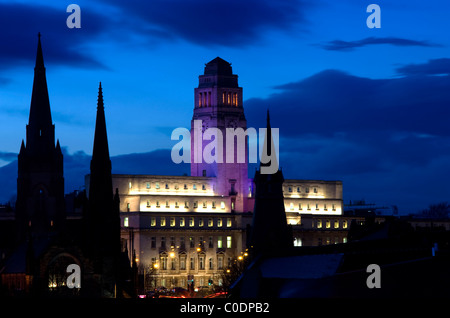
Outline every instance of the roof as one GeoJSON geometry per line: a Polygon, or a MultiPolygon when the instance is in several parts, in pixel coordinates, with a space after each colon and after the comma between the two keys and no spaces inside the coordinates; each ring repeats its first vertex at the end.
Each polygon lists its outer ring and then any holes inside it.
{"type": "Polygon", "coordinates": [[[233,75],[232,70],[231,63],[228,62],[219,57],[216,57],[216,58],[212,60],[205,65],[204,75],[224,75],[229,76],[233,75]]]}

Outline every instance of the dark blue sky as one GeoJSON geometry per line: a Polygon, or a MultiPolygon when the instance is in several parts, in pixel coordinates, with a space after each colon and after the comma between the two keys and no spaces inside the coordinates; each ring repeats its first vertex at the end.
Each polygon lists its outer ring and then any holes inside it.
{"type": "Polygon", "coordinates": [[[37,38],[37,32],[41,32],[53,120],[56,126],[56,135],[69,154],[84,152],[89,155],[92,149],[98,82],[102,80],[111,155],[141,153],[163,148],[170,149],[176,142],[170,140],[171,131],[178,127],[189,127],[193,108],[194,91],[205,63],[219,56],[232,63],[234,73],[239,75],[239,83],[244,89],[244,107],[249,127],[264,127],[265,109],[271,108],[272,127],[280,127],[280,163],[286,178],[343,180],[345,201],[363,199],[385,205],[398,205],[402,213],[414,212],[434,203],[450,200],[450,183],[446,182],[450,171],[450,38],[449,1],[403,0],[390,1],[276,0],[193,0],[111,1],[92,0],[74,2],[81,7],[81,29],[67,29],[67,3],[56,1],[0,1],[0,167],[15,159],[25,133],[30,103],[37,38]],[[381,29],[368,29],[366,8],[371,2],[381,6],[381,29]]]}

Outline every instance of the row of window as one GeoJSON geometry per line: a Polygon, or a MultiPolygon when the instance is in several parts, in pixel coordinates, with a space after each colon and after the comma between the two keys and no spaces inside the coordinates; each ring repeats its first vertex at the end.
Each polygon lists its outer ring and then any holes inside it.
{"type": "MultiPolygon", "coordinates": [[[[216,210],[217,206],[216,201],[212,201],[211,204],[211,208],[216,210]]],[[[161,202],[159,201],[154,201],[155,207],[160,208],[161,206],[161,202]]],[[[208,205],[208,201],[203,201],[202,204],[202,208],[206,209],[208,205]]],[[[147,209],[148,208],[152,207],[152,202],[149,200],[147,200],[146,205],[147,209]]],[[[184,201],[184,208],[189,208],[190,206],[190,202],[188,201],[184,201]]],[[[194,200],[193,204],[193,208],[197,208],[199,207],[198,203],[200,202],[194,200]]],[[[225,202],[221,200],[220,205],[220,209],[225,209],[225,202]]],[[[180,208],[180,202],[176,201],[174,203],[174,208],[180,208]]],[[[170,208],[170,206],[169,201],[165,201],[165,206],[166,208],[170,208]]],[[[131,208],[130,207],[129,202],[127,205],[127,209],[131,208]]]]}
{"type": "MultiPolygon", "coordinates": [[[[178,257],[164,256],[159,257],[159,264],[157,258],[152,258],[152,267],[156,269],[167,270],[177,270],[175,269],[183,270],[187,270],[187,261],[189,261],[189,269],[192,270],[198,269],[201,270],[205,270],[205,261],[206,259],[204,255],[200,255],[196,257],[189,257],[189,260],[186,255],[181,255],[178,257]]],[[[212,270],[217,269],[219,270],[224,269],[224,265],[225,258],[220,254],[215,260],[211,257],[208,258],[207,263],[208,269],[212,270]]],[[[232,260],[229,256],[227,262],[227,267],[231,267],[232,263],[232,260]]]]}
{"type": "MultiPolygon", "coordinates": [[[[232,236],[226,236],[225,241],[223,236],[220,235],[216,237],[210,235],[207,241],[203,236],[199,236],[197,241],[193,236],[188,237],[188,241],[186,243],[186,237],[182,236],[177,239],[174,235],[169,238],[169,246],[171,249],[178,248],[185,251],[187,247],[192,248],[197,248],[198,252],[204,251],[205,248],[216,248],[220,249],[225,248],[232,248],[232,236]]],[[[166,237],[162,236],[164,237],[160,237],[160,249],[166,249],[167,247],[166,237]]],[[[153,249],[157,248],[157,236],[151,237],[151,242],[150,247],[153,249]]]]}
{"type": "MultiPolygon", "coordinates": [[[[288,186],[287,188],[287,192],[291,192],[290,193],[294,192],[295,189],[297,193],[302,193],[301,187],[299,186],[288,186]]],[[[317,187],[313,187],[311,192],[316,194],[318,193],[318,189],[317,187]]],[[[305,187],[304,189],[304,193],[310,193],[310,187],[305,187]]],[[[284,186],[283,191],[286,191],[286,188],[284,186]]]]}
{"type": "MultiPolygon", "coordinates": [[[[162,186],[160,182],[155,182],[154,184],[154,188],[158,190],[162,188],[162,186]]],[[[146,182],[146,189],[152,189],[152,182],[146,182]]],[[[170,187],[169,183],[165,183],[164,185],[164,189],[170,189],[170,187]]],[[[197,190],[197,184],[194,183],[192,186],[192,190],[197,190]]],[[[184,184],[183,189],[185,190],[189,190],[189,188],[188,184],[184,184]]],[[[131,182],[128,183],[128,188],[131,189],[133,188],[133,183],[131,182]]],[[[202,184],[201,187],[202,190],[207,190],[207,186],[204,184],[202,184]]],[[[180,189],[178,184],[175,184],[174,187],[175,190],[179,190],[180,189]]]]}
{"type": "MultiPolygon", "coordinates": [[[[320,229],[323,228],[328,228],[326,229],[332,228],[332,224],[334,229],[339,228],[340,224],[340,222],[339,220],[335,220],[331,221],[327,219],[327,220],[322,221],[321,219],[317,219],[316,223],[316,227],[320,229]]],[[[346,220],[342,220],[342,228],[344,229],[348,228],[348,221],[346,220]]]]}
{"type": "MultiPolygon", "coordinates": [[[[323,209],[324,211],[328,211],[331,208],[332,211],[336,211],[336,206],[335,204],[327,205],[326,203],[324,204],[323,205],[323,209]]],[[[298,210],[302,210],[305,209],[309,211],[310,209],[311,211],[311,204],[302,205],[300,202],[298,205],[298,210]]],[[[293,202],[289,204],[289,209],[293,211],[296,207],[293,202]]],[[[319,205],[317,202],[314,206],[315,210],[320,210],[319,205]]]]}
{"type": "MultiPolygon", "coordinates": [[[[182,217],[151,217],[150,222],[150,226],[153,227],[159,226],[164,227],[168,226],[173,227],[177,226],[182,227],[188,226],[191,227],[205,227],[203,226],[212,227],[224,227],[224,226],[228,227],[232,227],[232,218],[209,218],[205,220],[204,218],[200,218],[188,217],[190,218],[182,217]]],[[[129,218],[125,216],[123,223],[124,228],[129,226],[129,218]]]]}

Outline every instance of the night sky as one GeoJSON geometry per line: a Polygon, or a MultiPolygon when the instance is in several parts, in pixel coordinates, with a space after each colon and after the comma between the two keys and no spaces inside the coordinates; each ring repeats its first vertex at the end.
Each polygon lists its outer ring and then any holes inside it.
{"type": "MultiPolygon", "coordinates": [[[[51,107],[57,136],[67,156],[92,153],[98,83],[102,82],[111,156],[149,152],[159,149],[169,149],[177,142],[170,139],[171,132],[178,127],[189,128],[193,110],[194,89],[206,63],[218,56],[232,63],[233,72],[239,76],[239,85],[244,88],[244,108],[249,127],[265,127],[266,110],[270,109],[272,126],[280,129],[280,162],[285,178],[343,180],[345,201],[362,199],[382,205],[397,205],[401,213],[417,212],[431,204],[450,200],[450,63],[450,2],[433,0],[359,1],[308,0],[193,0],[111,1],[92,0],[72,2],[81,7],[81,28],[69,29],[66,25],[68,1],[0,1],[0,167],[15,160],[25,133],[30,103],[38,32],[41,32],[51,107]],[[368,28],[366,7],[373,2],[381,7],[381,28],[368,28]]],[[[147,173],[152,174],[152,165],[149,161],[147,173]]]]}

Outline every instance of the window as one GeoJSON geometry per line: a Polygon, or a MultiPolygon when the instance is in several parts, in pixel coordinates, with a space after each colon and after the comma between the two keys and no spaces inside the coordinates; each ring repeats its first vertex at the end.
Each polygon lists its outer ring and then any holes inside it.
{"type": "Polygon", "coordinates": [[[165,187],[165,189],[169,189],[169,186],[166,182],[165,187]]]}
{"type": "Polygon", "coordinates": [[[315,192],[313,193],[318,193],[318,191],[316,187],[314,187],[313,191],[315,192]]]}
{"type": "Polygon", "coordinates": [[[227,248],[232,248],[232,236],[227,236],[227,248]]]}
{"type": "Polygon", "coordinates": [[[161,237],[161,248],[165,249],[166,247],[166,239],[165,241],[166,238],[165,237],[161,237]]]}
{"type": "Polygon", "coordinates": [[[184,208],[189,208],[189,202],[187,201],[185,201],[184,206],[184,208]]]}
{"type": "Polygon", "coordinates": [[[202,176],[205,177],[206,177],[206,170],[202,170],[202,176]]]}
{"type": "Polygon", "coordinates": [[[203,208],[206,209],[207,207],[207,203],[205,200],[203,203],[203,208]]]}
{"type": "Polygon", "coordinates": [[[185,237],[183,236],[181,237],[180,238],[180,247],[181,249],[185,249],[185,237]]]}
{"type": "Polygon", "coordinates": [[[217,221],[217,225],[218,227],[222,227],[222,218],[218,218],[217,221]]]}
{"type": "Polygon", "coordinates": [[[302,210],[302,206],[300,202],[299,205],[299,210],[302,210]]]}
{"type": "Polygon", "coordinates": [[[300,187],[297,187],[297,191],[299,194],[300,190],[300,187]]]}
{"type": "Polygon", "coordinates": [[[223,201],[221,201],[221,209],[225,209],[225,202],[223,201]]]}
{"type": "Polygon", "coordinates": [[[193,190],[194,190],[198,189],[196,188],[196,184],[193,184],[193,190]]]}
{"type": "Polygon", "coordinates": [[[326,228],[330,228],[330,220],[326,220],[326,228]]]}
{"type": "Polygon", "coordinates": [[[310,210],[310,204],[308,202],[307,206],[307,210],[310,210]]]}
{"type": "Polygon", "coordinates": [[[341,226],[345,229],[346,229],[348,225],[347,220],[343,220],[343,225],[341,226]]]}
{"type": "Polygon", "coordinates": [[[309,193],[309,187],[306,187],[305,189],[305,193],[309,193]]]}
{"type": "Polygon", "coordinates": [[[199,93],[198,98],[198,106],[201,107],[202,107],[202,93],[199,93]]]}
{"type": "Polygon", "coordinates": [[[156,218],[155,217],[151,217],[151,226],[156,226],[156,218]]]}
{"type": "Polygon", "coordinates": [[[204,266],[204,256],[199,256],[199,268],[200,270],[204,270],[205,269],[204,266]]]}
{"type": "Polygon", "coordinates": [[[327,210],[327,206],[328,205],[324,204],[324,211],[327,211],[328,209],[327,210]]]}
{"type": "Polygon", "coordinates": [[[223,258],[224,257],[220,256],[218,258],[218,269],[223,269],[223,258]]]}
{"type": "Polygon", "coordinates": [[[151,237],[151,248],[156,248],[156,237],[151,237]]]}
{"type": "Polygon", "coordinates": [[[206,190],[206,188],[205,184],[202,184],[202,190],[206,190]]]}
{"type": "Polygon", "coordinates": [[[292,192],[292,187],[289,186],[288,188],[288,192],[292,192]]]}
{"type": "Polygon", "coordinates": [[[190,238],[189,236],[189,242],[190,248],[194,248],[195,244],[194,239],[195,238],[191,236],[190,238]]]}
{"type": "Polygon", "coordinates": [[[214,219],[210,218],[208,220],[208,227],[212,227],[213,225],[213,220],[214,219]]]}
{"type": "Polygon", "coordinates": [[[182,217],[180,219],[180,227],[184,227],[185,225],[185,219],[186,218],[182,217]]]}
{"type": "Polygon", "coordinates": [[[164,257],[161,257],[162,268],[163,270],[167,270],[167,256],[162,256],[164,257]]]}
{"type": "Polygon", "coordinates": [[[323,220],[319,219],[317,221],[317,228],[322,228],[322,221],[323,220]]]}
{"type": "Polygon", "coordinates": [[[146,188],[149,189],[151,188],[151,186],[150,182],[147,182],[146,184],[146,188]]]}
{"type": "Polygon", "coordinates": [[[130,190],[132,187],[132,182],[128,182],[130,183],[128,185],[130,190]]]}
{"type": "Polygon", "coordinates": [[[213,244],[214,246],[213,240],[213,236],[209,236],[209,242],[208,246],[209,248],[213,248],[214,247],[213,244]]]}
{"type": "Polygon", "coordinates": [[[213,259],[211,258],[209,258],[209,269],[213,269],[213,259]]]}
{"type": "Polygon", "coordinates": [[[159,201],[156,201],[156,207],[159,208],[160,206],[160,205],[159,201]]]}
{"type": "Polygon", "coordinates": [[[147,200],[147,206],[146,204],[147,208],[151,207],[150,202],[151,201],[147,200]]]}
{"type": "Polygon", "coordinates": [[[166,226],[166,221],[165,217],[161,217],[160,222],[160,226],[166,226]]]}
{"type": "Polygon", "coordinates": [[[232,225],[232,219],[231,218],[227,218],[227,227],[231,227],[232,225]]]}
{"type": "Polygon", "coordinates": [[[297,237],[295,237],[294,240],[294,246],[302,246],[302,239],[297,237]]]}
{"type": "Polygon", "coordinates": [[[204,226],[204,222],[203,218],[200,218],[199,221],[199,227],[203,227],[204,226]]]}
{"type": "Polygon", "coordinates": [[[156,189],[160,189],[160,185],[159,182],[156,182],[155,187],[156,189]]]}
{"type": "Polygon", "coordinates": [[[129,219],[130,218],[126,217],[124,219],[124,227],[128,227],[129,225],[129,219]]]}
{"type": "Polygon", "coordinates": [[[319,210],[319,204],[316,203],[315,206],[316,210],[319,210]]]}
{"type": "Polygon", "coordinates": [[[175,226],[175,217],[170,217],[170,226],[173,227],[175,226]]]}
{"type": "Polygon", "coordinates": [[[186,257],[184,256],[180,256],[180,270],[186,270],[186,266],[185,261],[186,263],[186,257]]]}
{"type": "Polygon", "coordinates": [[[193,206],[193,207],[195,210],[198,206],[198,201],[194,201],[193,206]]]}
{"type": "Polygon", "coordinates": [[[217,207],[215,205],[215,201],[212,201],[212,209],[215,209],[217,207]]]}
{"type": "Polygon", "coordinates": [[[173,237],[172,235],[170,238],[170,244],[171,248],[174,248],[176,244],[175,239],[174,235],[173,237]]]}
{"type": "Polygon", "coordinates": [[[192,227],[194,226],[194,217],[190,217],[189,220],[189,226],[192,227]]]}
{"type": "Polygon", "coordinates": [[[171,207],[169,205],[169,201],[166,201],[166,208],[167,208],[171,207]]]}
{"type": "Polygon", "coordinates": [[[290,210],[294,210],[294,204],[292,203],[290,203],[290,210]]]}
{"type": "Polygon", "coordinates": [[[184,190],[187,190],[188,189],[187,184],[184,184],[184,190]]]}
{"type": "Polygon", "coordinates": [[[334,223],[334,228],[339,228],[339,220],[335,220],[334,223]]]}
{"type": "Polygon", "coordinates": [[[193,270],[195,269],[195,264],[194,259],[192,256],[190,259],[190,269],[193,270]]]}
{"type": "Polygon", "coordinates": [[[222,242],[222,236],[218,236],[217,247],[218,249],[219,247],[219,249],[223,247],[222,242]]]}
{"type": "Polygon", "coordinates": [[[130,212],[130,203],[127,203],[127,212],[130,212]]]}
{"type": "Polygon", "coordinates": [[[175,208],[179,208],[179,204],[176,200],[175,204],[175,208]]]}
{"type": "Polygon", "coordinates": [[[335,211],[336,211],[336,209],[335,204],[332,204],[332,210],[335,211]]]}

